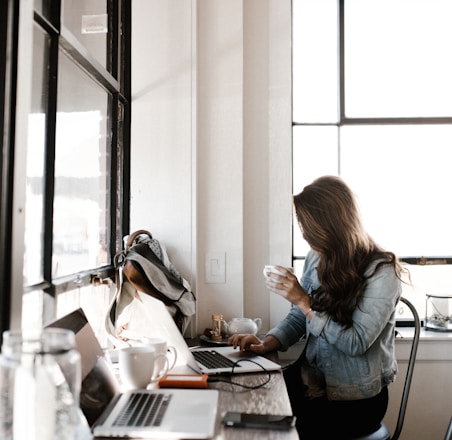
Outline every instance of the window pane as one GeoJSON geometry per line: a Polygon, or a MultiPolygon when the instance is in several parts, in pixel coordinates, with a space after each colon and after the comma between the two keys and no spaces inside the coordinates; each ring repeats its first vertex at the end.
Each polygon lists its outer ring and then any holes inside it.
{"type": "Polygon", "coordinates": [[[57,297],[56,317],[58,318],[63,316],[80,307],[83,309],[98,340],[102,347],[107,347],[108,343],[108,336],[105,327],[105,313],[111,301],[111,285],[102,285],[96,286],[92,285],[83,287],[60,294],[57,297]]]}
{"type": "Polygon", "coordinates": [[[24,265],[24,285],[32,285],[41,282],[43,278],[43,215],[44,199],[43,195],[44,185],[44,162],[45,154],[47,94],[47,72],[50,38],[35,26],[33,42],[34,46],[33,52],[32,97],[32,110],[28,120],[27,170],[26,201],[25,242],[24,265]]]}
{"type": "Polygon", "coordinates": [[[107,0],[62,0],[62,22],[71,32],[87,49],[92,56],[105,68],[110,70],[107,61],[108,25],[107,0]]]}
{"type": "MultiPolygon", "coordinates": [[[[293,128],[293,193],[298,194],[308,184],[318,177],[327,174],[337,175],[338,171],[338,128],[335,126],[298,126],[293,128]]],[[[293,221],[294,229],[293,233],[294,241],[294,254],[298,256],[305,256],[309,248],[308,244],[303,239],[296,220],[293,221]]]]}
{"type": "MultiPolygon", "coordinates": [[[[412,285],[404,284],[402,294],[414,304],[422,320],[426,315],[426,294],[443,294],[452,292],[452,265],[407,265],[409,271],[412,285]]],[[[407,314],[397,317],[410,319],[410,314],[407,310],[407,314]]]]}
{"type": "Polygon", "coordinates": [[[452,150],[452,125],[421,125],[401,126],[360,126],[344,127],[341,131],[341,175],[352,187],[358,195],[365,223],[372,236],[380,243],[400,256],[450,256],[452,252],[452,235],[450,227],[452,223],[452,204],[449,199],[452,188],[451,162],[447,160],[452,150]]]}
{"type": "Polygon", "coordinates": [[[408,0],[347,0],[345,4],[345,111],[347,117],[421,117],[452,116],[452,60],[449,55],[452,38],[452,2],[445,0],[414,1],[408,0]]]}
{"type": "Polygon", "coordinates": [[[49,19],[51,19],[52,3],[56,0],[34,0],[34,9],[45,17],[49,19]]]}
{"type": "Polygon", "coordinates": [[[293,0],[293,119],[297,122],[321,122],[334,123],[338,121],[338,53],[337,0],[293,0]]]}
{"type": "Polygon", "coordinates": [[[110,144],[107,123],[108,93],[79,69],[61,51],[59,72],[55,170],[55,180],[53,256],[53,277],[60,276],[100,266],[108,262],[107,248],[108,214],[109,204],[107,182],[110,178],[108,148],[110,144]]]}
{"type": "Polygon", "coordinates": [[[34,290],[23,295],[22,300],[22,330],[31,332],[40,330],[47,323],[54,319],[54,316],[52,312],[54,308],[53,304],[54,302],[50,295],[41,290],[34,290]]]}
{"type": "Polygon", "coordinates": [[[308,184],[321,175],[330,174],[337,175],[338,171],[338,128],[335,126],[296,126],[293,130],[293,190],[294,194],[298,193],[308,184]]]}

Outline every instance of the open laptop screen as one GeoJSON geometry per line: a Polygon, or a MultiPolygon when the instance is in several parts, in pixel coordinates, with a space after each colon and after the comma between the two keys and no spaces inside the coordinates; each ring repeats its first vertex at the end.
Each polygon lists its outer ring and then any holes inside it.
{"type": "Polygon", "coordinates": [[[71,330],[75,333],[76,347],[81,355],[82,379],[80,398],[80,406],[90,426],[92,426],[116,394],[118,390],[116,379],[112,370],[104,356],[103,351],[82,309],[80,308],[46,326],[71,330]]]}

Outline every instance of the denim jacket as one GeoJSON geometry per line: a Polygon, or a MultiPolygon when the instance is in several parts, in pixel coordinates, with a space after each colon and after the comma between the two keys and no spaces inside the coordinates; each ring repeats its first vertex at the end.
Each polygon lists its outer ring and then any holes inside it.
{"type": "MultiPolygon", "coordinates": [[[[307,396],[311,398],[326,395],[329,400],[356,400],[373,397],[380,392],[382,387],[394,381],[397,370],[397,364],[394,353],[395,329],[395,308],[401,294],[401,283],[390,265],[380,268],[376,274],[369,279],[361,301],[353,313],[353,323],[351,327],[345,328],[331,319],[325,312],[314,312],[309,322],[297,306],[292,306],[287,316],[273,329],[267,333],[279,339],[283,351],[296,342],[305,334],[308,338],[302,366],[302,376],[307,388],[307,396]]],[[[320,286],[316,272],[319,256],[311,250],[307,255],[301,280],[302,286],[309,295],[320,286]]],[[[367,270],[372,271],[374,265],[367,270]]]]}

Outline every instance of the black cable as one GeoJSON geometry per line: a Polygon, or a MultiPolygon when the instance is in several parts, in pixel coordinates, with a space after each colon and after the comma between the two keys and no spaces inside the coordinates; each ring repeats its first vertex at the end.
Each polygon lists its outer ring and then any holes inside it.
{"type": "Polygon", "coordinates": [[[240,359],[235,361],[232,367],[231,375],[233,374],[236,366],[241,362],[251,362],[259,366],[267,375],[267,377],[263,383],[256,385],[252,385],[252,386],[232,381],[230,378],[228,379],[215,378],[209,377],[208,380],[209,383],[218,382],[222,382],[227,383],[231,385],[238,386],[248,390],[253,390],[258,389],[264,386],[269,383],[271,379],[271,375],[269,371],[259,363],[249,359],[240,359]]]}

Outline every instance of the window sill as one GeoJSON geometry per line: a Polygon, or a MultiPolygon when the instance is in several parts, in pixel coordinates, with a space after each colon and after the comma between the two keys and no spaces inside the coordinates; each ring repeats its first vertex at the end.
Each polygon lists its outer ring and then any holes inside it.
{"type": "MultiPolygon", "coordinates": [[[[419,343],[416,359],[417,362],[434,361],[452,361],[452,332],[441,332],[428,330],[421,328],[419,343]]],[[[396,356],[399,361],[404,361],[408,360],[411,347],[412,338],[414,334],[414,328],[405,327],[403,328],[397,327],[398,335],[396,339],[396,356]]]]}
{"type": "MultiPolygon", "coordinates": [[[[416,360],[418,362],[435,362],[452,361],[452,332],[440,332],[422,329],[421,328],[420,337],[416,360]]],[[[408,361],[411,348],[412,339],[414,335],[414,327],[397,327],[398,335],[396,339],[396,357],[398,361],[403,362],[408,361]]],[[[286,352],[279,352],[279,360],[284,365],[288,364],[296,360],[301,353],[304,347],[305,341],[303,340],[290,347],[286,352]]]]}

